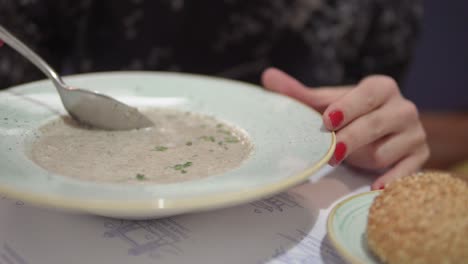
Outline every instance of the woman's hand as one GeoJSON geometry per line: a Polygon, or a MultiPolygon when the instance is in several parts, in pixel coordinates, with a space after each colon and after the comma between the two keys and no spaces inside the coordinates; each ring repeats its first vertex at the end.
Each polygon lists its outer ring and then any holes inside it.
{"type": "Polygon", "coordinates": [[[378,170],[385,169],[385,173],[378,178],[372,185],[372,189],[382,189],[385,184],[400,176],[407,175],[418,170],[429,157],[429,150],[426,140],[426,135],[418,115],[418,111],[414,104],[402,97],[397,84],[392,78],[381,75],[370,76],[364,79],[354,87],[341,87],[314,89],[308,88],[292,77],[277,69],[271,68],[264,71],[262,78],[262,83],[267,89],[290,96],[321,112],[325,126],[330,130],[336,132],[337,142],[334,154],[329,162],[333,167],[346,159],[346,162],[354,166],[366,169],[378,170]]]}

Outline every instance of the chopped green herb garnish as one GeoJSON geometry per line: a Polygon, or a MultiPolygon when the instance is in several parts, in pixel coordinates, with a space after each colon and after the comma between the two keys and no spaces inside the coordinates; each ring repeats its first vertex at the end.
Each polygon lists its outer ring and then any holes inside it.
{"type": "Polygon", "coordinates": [[[222,128],[223,126],[223,124],[217,124],[216,127],[218,128],[222,128]]]}
{"type": "Polygon", "coordinates": [[[136,179],[141,181],[146,179],[144,174],[137,173],[136,175],[136,179]]]}
{"type": "Polygon", "coordinates": [[[186,142],[187,147],[188,146],[191,146],[193,144],[191,143],[193,142],[190,141],[186,142]]]}
{"type": "Polygon", "coordinates": [[[218,145],[222,146],[224,144],[222,143],[224,142],[220,141],[219,140],[218,145]]]}
{"type": "Polygon", "coordinates": [[[173,166],[174,169],[180,171],[182,172],[180,173],[186,173],[185,167],[186,168],[187,168],[191,166],[192,164],[193,163],[189,161],[183,164],[177,164],[173,166]]]}
{"type": "Polygon", "coordinates": [[[200,139],[207,141],[215,142],[216,141],[215,137],[211,136],[201,136],[200,139]]]}
{"type": "Polygon", "coordinates": [[[174,167],[175,170],[182,170],[184,168],[183,164],[176,164],[174,167]]]}
{"type": "Polygon", "coordinates": [[[157,151],[166,151],[168,148],[164,146],[157,146],[152,150],[157,151]]]}
{"type": "Polygon", "coordinates": [[[228,143],[238,143],[239,141],[239,139],[235,137],[231,136],[232,137],[225,137],[225,142],[228,143]]]}
{"type": "Polygon", "coordinates": [[[217,132],[220,133],[228,135],[231,135],[231,131],[224,129],[218,129],[217,132]]]}

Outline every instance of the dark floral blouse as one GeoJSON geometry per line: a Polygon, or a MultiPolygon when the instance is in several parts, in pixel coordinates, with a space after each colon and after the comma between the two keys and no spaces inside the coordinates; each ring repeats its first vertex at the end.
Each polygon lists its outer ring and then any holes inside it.
{"type": "MultiPolygon", "coordinates": [[[[410,59],[422,16],[422,4],[420,0],[210,0],[197,1],[177,0],[98,0],[0,0],[0,23],[28,44],[63,75],[99,71],[131,70],[176,71],[213,75],[258,83],[261,71],[269,66],[279,67],[311,86],[347,84],[354,83],[364,76],[375,73],[386,74],[400,80],[410,59]]],[[[46,78],[35,67],[10,48],[5,46],[0,49],[0,89],[19,83],[46,78]]]]}

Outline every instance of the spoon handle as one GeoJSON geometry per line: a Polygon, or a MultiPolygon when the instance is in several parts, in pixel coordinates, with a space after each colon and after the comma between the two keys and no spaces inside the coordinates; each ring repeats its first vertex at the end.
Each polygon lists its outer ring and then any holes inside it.
{"type": "Polygon", "coordinates": [[[22,42],[14,36],[0,24],[0,39],[4,41],[7,44],[25,57],[36,66],[56,84],[62,87],[67,87],[63,81],[60,77],[42,58],[29,48],[22,42]]]}

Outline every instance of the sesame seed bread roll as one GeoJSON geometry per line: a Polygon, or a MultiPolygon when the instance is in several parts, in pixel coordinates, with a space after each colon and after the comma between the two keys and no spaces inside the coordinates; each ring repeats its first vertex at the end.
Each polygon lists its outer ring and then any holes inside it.
{"type": "Polygon", "coordinates": [[[367,239],[369,247],[374,254],[384,263],[438,264],[463,263],[468,263],[468,186],[467,182],[448,173],[433,171],[435,172],[424,172],[401,178],[388,185],[385,189],[374,201],[370,209],[367,228],[367,239]]]}

